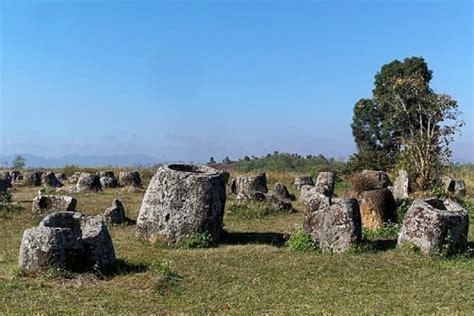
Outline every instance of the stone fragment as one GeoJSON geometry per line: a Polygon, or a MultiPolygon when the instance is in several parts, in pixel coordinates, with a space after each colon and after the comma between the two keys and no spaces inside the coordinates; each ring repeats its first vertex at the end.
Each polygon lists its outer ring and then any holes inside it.
{"type": "Polygon", "coordinates": [[[296,186],[297,190],[301,190],[302,187],[306,185],[310,186],[314,186],[314,184],[313,180],[311,176],[299,176],[295,178],[294,185],[296,186]]]}
{"type": "Polygon", "coordinates": [[[41,181],[42,185],[52,187],[56,187],[56,188],[60,187],[64,186],[63,185],[57,178],[54,172],[50,171],[43,174],[42,173],[41,181]]]}
{"type": "Polygon", "coordinates": [[[280,199],[285,199],[293,201],[295,200],[295,195],[290,193],[287,188],[287,187],[282,184],[277,182],[276,184],[275,182],[273,189],[272,194],[276,197],[280,199]]]}
{"type": "Polygon", "coordinates": [[[126,218],[125,211],[124,207],[122,203],[119,199],[114,199],[112,203],[112,207],[106,209],[104,213],[104,218],[105,222],[113,224],[121,224],[126,222],[126,218]]]}
{"type": "Polygon", "coordinates": [[[32,208],[33,213],[40,214],[46,214],[55,212],[68,211],[74,212],[76,210],[77,200],[73,197],[54,195],[38,195],[33,199],[32,208]]]}

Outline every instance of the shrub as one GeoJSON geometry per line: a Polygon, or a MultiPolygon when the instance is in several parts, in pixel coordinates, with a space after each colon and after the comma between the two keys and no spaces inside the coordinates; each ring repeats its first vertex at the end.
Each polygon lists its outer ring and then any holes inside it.
{"type": "Polygon", "coordinates": [[[216,242],[213,238],[208,232],[203,232],[205,233],[200,233],[192,235],[188,237],[179,243],[179,246],[186,249],[191,249],[210,248],[215,246],[216,242]]]}
{"type": "Polygon", "coordinates": [[[311,239],[310,236],[303,231],[300,230],[291,235],[287,243],[290,250],[293,251],[300,251],[305,252],[316,251],[319,249],[318,248],[311,239]]]}
{"type": "Polygon", "coordinates": [[[363,239],[370,240],[381,240],[396,239],[400,230],[400,225],[398,224],[388,224],[388,225],[382,228],[373,230],[368,229],[364,227],[362,230],[362,235],[363,239]]]}
{"type": "Polygon", "coordinates": [[[406,213],[412,204],[414,199],[408,198],[405,199],[400,199],[396,200],[396,213],[397,221],[399,224],[403,223],[403,220],[406,213]]]}

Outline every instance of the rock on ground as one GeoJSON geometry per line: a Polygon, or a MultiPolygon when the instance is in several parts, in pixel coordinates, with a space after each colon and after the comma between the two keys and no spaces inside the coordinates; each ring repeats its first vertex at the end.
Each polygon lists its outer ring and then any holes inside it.
{"type": "Polygon", "coordinates": [[[113,171],[101,171],[96,174],[100,177],[100,182],[102,187],[105,188],[115,188],[119,186],[118,181],[115,177],[113,171]]]}
{"type": "Polygon", "coordinates": [[[446,188],[447,192],[451,193],[452,194],[460,196],[465,196],[466,192],[466,188],[464,180],[461,180],[449,179],[446,188]]]}
{"type": "Polygon", "coordinates": [[[5,185],[9,188],[13,187],[12,186],[12,179],[11,175],[9,171],[2,171],[0,174],[0,180],[3,180],[3,185],[5,185]]]}
{"type": "Polygon", "coordinates": [[[19,266],[24,269],[30,271],[39,271],[46,270],[53,267],[59,267],[74,271],[81,272],[91,270],[96,267],[104,268],[114,264],[116,260],[114,248],[110,235],[100,216],[89,216],[84,214],[73,212],[59,212],[46,216],[37,227],[25,230],[22,237],[19,256],[19,266]]]}
{"type": "Polygon", "coordinates": [[[43,174],[42,175],[41,179],[42,185],[52,187],[62,187],[63,185],[57,178],[54,172],[50,171],[43,174]]]}
{"type": "Polygon", "coordinates": [[[314,184],[313,180],[311,176],[299,176],[295,178],[294,185],[296,186],[297,190],[301,190],[303,186],[307,185],[308,186],[314,186],[314,184]]]}
{"type": "Polygon", "coordinates": [[[74,187],[69,190],[71,192],[78,193],[91,192],[95,192],[102,191],[102,188],[99,177],[95,174],[87,173],[82,173],[76,183],[74,187]]]}
{"type": "Polygon", "coordinates": [[[125,187],[131,186],[134,187],[142,187],[142,181],[140,175],[138,171],[133,171],[131,172],[120,172],[119,175],[119,181],[118,181],[120,186],[125,187]]]}
{"type": "Polygon", "coordinates": [[[334,194],[335,180],[335,174],[331,172],[320,172],[318,175],[315,186],[318,188],[318,191],[328,196],[332,196],[334,194]]]}
{"type": "Polygon", "coordinates": [[[113,224],[121,224],[125,222],[126,222],[126,218],[125,211],[124,207],[122,203],[119,199],[114,199],[112,203],[112,207],[106,209],[104,213],[104,218],[105,222],[113,224]]]}
{"type": "Polygon", "coordinates": [[[82,172],[77,172],[73,173],[68,179],[68,182],[71,184],[76,184],[80,176],[81,176],[82,172]]]}
{"type": "Polygon", "coordinates": [[[40,186],[42,181],[42,173],[40,172],[25,172],[23,176],[22,184],[28,186],[40,186]]]}
{"type": "Polygon", "coordinates": [[[363,226],[370,229],[379,229],[384,227],[388,223],[396,223],[396,204],[393,196],[391,192],[388,188],[383,188],[374,190],[364,191],[358,194],[358,198],[362,222],[363,226]]]}
{"type": "Polygon", "coordinates": [[[337,253],[350,249],[353,246],[358,244],[361,240],[362,228],[359,207],[356,199],[348,198],[333,199],[322,194],[316,195],[316,193],[308,203],[304,219],[304,228],[307,234],[311,237],[312,241],[322,249],[337,253]]]}
{"type": "Polygon", "coordinates": [[[228,179],[228,174],[208,166],[198,165],[174,164],[173,165],[161,166],[151,180],[144,197],[137,221],[136,234],[138,238],[154,242],[158,240],[169,242],[177,242],[191,235],[207,232],[217,241],[222,231],[223,218],[226,199],[226,183],[228,179]]]}
{"type": "Polygon", "coordinates": [[[392,188],[391,186],[391,190],[395,199],[400,199],[409,198],[409,194],[411,189],[410,186],[410,181],[408,173],[406,170],[399,170],[399,174],[394,183],[392,188]]]}
{"type": "Polygon", "coordinates": [[[287,187],[282,184],[277,182],[277,183],[274,184],[273,191],[270,193],[276,197],[280,199],[286,199],[292,201],[296,200],[295,199],[295,195],[290,193],[287,188],[287,187]]]}
{"type": "Polygon", "coordinates": [[[76,209],[77,201],[75,198],[66,196],[46,195],[40,195],[33,198],[32,209],[33,213],[44,214],[56,212],[67,211],[74,212],[76,209]]]}
{"type": "Polygon", "coordinates": [[[237,199],[265,200],[264,196],[268,192],[266,174],[264,173],[260,173],[252,176],[238,176],[235,180],[236,191],[237,195],[237,199]]]}
{"type": "Polygon", "coordinates": [[[416,199],[405,215],[403,223],[398,239],[399,246],[409,243],[419,247],[422,253],[427,255],[431,255],[439,252],[448,251],[464,250],[467,246],[467,238],[469,226],[469,217],[467,212],[458,204],[451,200],[442,200],[434,198],[416,199]]]}

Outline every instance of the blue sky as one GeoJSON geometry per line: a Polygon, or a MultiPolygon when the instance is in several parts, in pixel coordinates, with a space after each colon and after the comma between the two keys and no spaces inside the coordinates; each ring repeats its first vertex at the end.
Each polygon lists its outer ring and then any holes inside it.
{"type": "Polygon", "coordinates": [[[371,97],[374,75],[384,63],[411,56],[424,56],[435,75],[431,85],[436,91],[450,94],[459,102],[466,124],[462,135],[453,145],[455,160],[473,160],[473,52],[472,23],[473,9],[471,1],[305,1],[39,1],[1,0],[0,154],[28,153],[42,156],[143,153],[160,159],[206,161],[211,156],[221,159],[226,156],[260,155],[275,151],[345,157],[355,151],[350,125],[353,105],[360,97],[371,97]]]}

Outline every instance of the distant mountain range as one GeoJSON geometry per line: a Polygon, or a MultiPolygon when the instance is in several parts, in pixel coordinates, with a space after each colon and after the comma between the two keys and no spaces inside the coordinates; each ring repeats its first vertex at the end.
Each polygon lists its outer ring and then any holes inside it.
{"type": "MultiPolygon", "coordinates": [[[[28,154],[21,154],[26,160],[26,167],[47,167],[58,168],[67,165],[76,165],[85,167],[114,166],[131,166],[139,164],[142,165],[149,166],[165,162],[160,159],[150,157],[143,154],[104,155],[68,155],[60,157],[49,158],[28,154]]],[[[0,156],[0,165],[5,167],[4,162],[8,162],[8,166],[10,166],[12,161],[16,155],[9,155],[5,156],[0,156]]]]}

